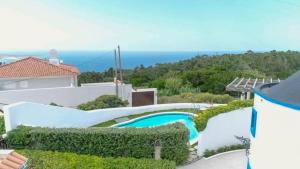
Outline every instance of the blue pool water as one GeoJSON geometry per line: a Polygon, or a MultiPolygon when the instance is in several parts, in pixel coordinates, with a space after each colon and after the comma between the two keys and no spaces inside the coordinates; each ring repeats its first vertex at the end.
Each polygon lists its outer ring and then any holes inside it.
{"type": "Polygon", "coordinates": [[[190,141],[195,140],[198,136],[198,132],[196,128],[195,127],[193,120],[191,119],[192,115],[186,114],[179,112],[168,112],[165,114],[160,114],[149,116],[142,118],[137,119],[133,121],[126,123],[126,122],[116,126],[117,127],[122,127],[126,128],[133,127],[154,127],[164,125],[178,121],[182,121],[189,130],[189,139],[190,141]]]}

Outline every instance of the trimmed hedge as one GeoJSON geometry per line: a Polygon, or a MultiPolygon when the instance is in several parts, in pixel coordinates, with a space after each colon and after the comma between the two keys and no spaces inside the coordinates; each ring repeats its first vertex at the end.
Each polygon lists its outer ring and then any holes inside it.
{"type": "Polygon", "coordinates": [[[206,127],[207,123],[209,119],[222,113],[224,113],[232,111],[240,108],[249,107],[253,106],[253,100],[245,100],[243,101],[239,100],[237,101],[233,101],[227,104],[228,105],[223,105],[215,107],[210,108],[200,112],[196,114],[199,116],[195,117],[194,121],[198,130],[199,131],[203,131],[206,127]]]}
{"type": "Polygon", "coordinates": [[[0,135],[4,134],[5,132],[5,126],[4,119],[1,115],[0,118],[0,135]]]}
{"type": "Polygon", "coordinates": [[[188,156],[188,130],[182,123],[176,123],[170,125],[153,128],[84,128],[79,129],[71,128],[54,129],[50,128],[35,128],[22,126],[8,133],[6,140],[7,143],[10,148],[21,149],[31,149],[48,150],[66,152],[71,152],[83,154],[97,155],[105,157],[124,157],[147,158],[153,158],[154,154],[154,146],[157,140],[160,140],[162,148],[161,153],[162,159],[172,160],[179,164],[185,161],[188,156]]]}
{"type": "Polygon", "coordinates": [[[127,106],[129,104],[127,100],[126,101],[122,101],[121,99],[116,96],[112,95],[104,95],[97,97],[95,100],[87,102],[87,103],[80,104],[77,108],[83,110],[91,110],[107,108],[122,107],[127,106]]]}
{"type": "Polygon", "coordinates": [[[33,150],[17,150],[17,152],[29,158],[29,167],[33,169],[72,169],[76,168],[81,169],[133,169],[131,168],[140,169],[175,169],[176,167],[175,162],[173,162],[166,160],[141,159],[127,158],[102,158],[97,156],[89,155],[80,155],[73,153],[67,153],[47,151],[33,150]]]}
{"type": "Polygon", "coordinates": [[[238,144],[236,145],[234,145],[221,147],[216,150],[205,150],[204,154],[204,158],[205,156],[206,158],[211,156],[225,152],[236,150],[243,149],[245,148],[244,145],[238,144]]]}

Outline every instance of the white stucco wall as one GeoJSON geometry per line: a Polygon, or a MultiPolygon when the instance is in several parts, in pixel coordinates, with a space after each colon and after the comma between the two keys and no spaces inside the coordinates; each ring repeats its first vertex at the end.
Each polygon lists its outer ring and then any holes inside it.
{"type": "Polygon", "coordinates": [[[61,87],[65,87],[76,86],[76,77],[74,76],[61,76],[59,77],[40,77],[30,78],[32,77],[24,78],[19,78],[15,79],[3,78],[0,79],[0,91],[4,90],[10,90],[27,89],[44,88],[61,87]]]}
{"type": "MultiPolygon", "coordinates": [[[[95,86],[73,87],[66,87],[50,88],[34,89],[18,90],[0,91],[0,103],[10,104],[19,102],[23,101],[40,103],[47,104],[54,102],[57,104],[69,107],[75,107],[83,103],[93,100],[98,97],[102,95],[115,95],[115,85],[93,85],[95,86]]],[[[131,94],[132,86],[128,84],[119,87],[120,89],[123,88],[123,90],[119,90],[119,96],[124,100],[128,100],[130,105],[131,105],[132,98],[131,94]]]]}
{"type": "Polygon", "coordinates": [[[90,111],[84,111],[70,108],[53,106],[40,104],[36,103],[22,102],[6,106],[4,106],[4,115],[5,121],[6,131],[10,131],[10,130],[15,128],[19,125],[50,127],[62,128],[63,127],[87,127],[103,122],[114,119],[120,117],[136,114],[152,111],[165,110],[171,109],[194,108],[196,107],[202,110],[212,106],[211,104],[180,103],[170,104],[162,104],[146,106],[136,107],[128,107],[118,108],[102,109],[90,111]]]}
{"type": "Polygon", "coordinates": [[[273,103],[267,100],[256,94],[254,101],[254,107],[257,112],[257,116],[256,137],[251,139],[250,162],[252,169],[264,169],[268,168],[277,169],[300,169],[300,132],[299,134],[300,126],[300,110],[293,109],[273,103]]]}
{"type": "Polygon", "coordinates": [[[244,108],[226,113],[220,114],[208,120],[207,126],[204,131],[200,132],[199,137],[198,145],[198,149],[197,153],[201,157],[206,149],[213,150],[217,149],[221,147],[236,144],[241,144],[241,142],[237,140],[234,136],[243,136],[250,139],[250,132],[251,112],[251,108],[244,108]]]}

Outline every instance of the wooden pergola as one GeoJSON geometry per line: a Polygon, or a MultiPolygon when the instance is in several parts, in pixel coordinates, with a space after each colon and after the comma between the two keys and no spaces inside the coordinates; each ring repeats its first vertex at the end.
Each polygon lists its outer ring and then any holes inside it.
{"type": "Polygon", "coordinates": [[[252,93],[254,88],[263,84],[272,83],[280,83],[280,79],[266,78],[258,79],[260,78],[247,78],[241,77],[243,78],[236,77],[233,81],[226,86],[226,91],[230,91],[237,92],[241,93],[241,100],[244,100],[246,96],[246,99],[250,99],[252,93]],[[246,95],[247,93],[247,97],[246,95]]]}

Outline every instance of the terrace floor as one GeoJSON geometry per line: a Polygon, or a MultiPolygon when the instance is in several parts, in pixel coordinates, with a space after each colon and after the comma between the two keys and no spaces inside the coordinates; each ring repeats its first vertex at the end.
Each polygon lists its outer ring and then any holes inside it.
{"type": "Polygon", "coordinates": [[[247,158],[245,155],[245,150],[239,150],[241,151],[237,151],[230,153],[228,153],[210,158],[206,159],[204,159],[204,158],[198,161],[188,165],[184,166],[178,167],[178,169],[246,169],[247,167],[247,158]]]}

